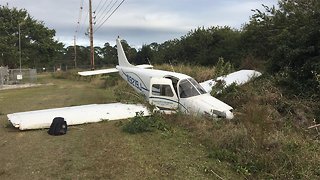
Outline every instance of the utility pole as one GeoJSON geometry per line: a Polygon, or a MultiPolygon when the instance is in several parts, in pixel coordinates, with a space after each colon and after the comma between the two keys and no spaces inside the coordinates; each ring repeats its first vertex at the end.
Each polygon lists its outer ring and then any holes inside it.
{"type": "Polygon", "coordinates": [[[18,24],[18,28],[19,34],[18,32],[19,36],[19,57],[20,71],[20,75],[21,73],[21,36],[20,23],[18,24]]]}
{"type": "Polygon", "coordinates": [[[77,67],[77,57],[76,44],[76,36],[74,36],[74,63],[76,69],[77,67]]]}
{"type": "Polygon", "coordinates": [[[95,69],[94,56],[93,38],[93,29],[92,14],[92,0],[89,0],[89,29],[90,33],[89,31],[90,41],[90,55],[91,65],[91,69],[93,70],[95,69]]]}

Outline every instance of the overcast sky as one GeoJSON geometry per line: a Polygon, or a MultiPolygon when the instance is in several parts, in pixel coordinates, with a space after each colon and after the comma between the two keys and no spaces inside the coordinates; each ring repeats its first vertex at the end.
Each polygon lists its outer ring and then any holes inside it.
{"type": "MultiPolygon", "coordinates": [[[[226,25],[235,28],[240,28],[245,23],[249,21],[249,17],[254,13],[250,9],[262,9],[261,3],[269,6],[273,5],[277,5],[277,0],[160,0],[156,1],[152,0],[126,0],[119,8],[94,34],[94,44],[100,46],[107,42],[114,46],[116,37],[119,36],[124,39],[132,46],[139,47],[143,44],[149,44],[153,42],[161,43],[167,40],[175,38],[179,38],[191,30],[199,27],[222,26],[226,25]]],[[[24,8],[36,19],[44,22],[47,27],[56,30],[56,39],[67,45],[73,45],[73,36],[77,34],[77,43],[81,45],[89,45],[89,40],[85,33],[88,26],[88,0],[0,0],[0,5],[5,5],[8,3],[10,7],[24,8]],[[76,32],[80,11],[81,2],[83,2],[83,8],[77,33],[76,32]]],[[[96,11],[96,28],[110,15],[112,11],[123,0],[92,0],[93,4],[93,10],[96,11]]]]}

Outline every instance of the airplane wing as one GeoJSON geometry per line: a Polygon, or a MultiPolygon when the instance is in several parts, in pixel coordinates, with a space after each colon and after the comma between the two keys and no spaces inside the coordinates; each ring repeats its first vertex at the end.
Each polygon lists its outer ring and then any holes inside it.
{"type": "Polygon", "coordinates": [[[143,112],[143,116],[149,116],[150,114],[148,110],[145,106],[141,105],[130,104],[116,103],[111,103],[109,104],[96,104],[77,106],[60,108],[40,110],[35,111],[23,112],[15,113],[7,115],[8,119],[14,127],[18,128],[21,130],[36,129],[49,128],[52,122],[55,117],[62,117],[66,120],[68,125],[75,125],[88,123],[97,122],[105,120],[117,120],[130,118],[135,117],[137,112],[143,112]]]}
{"type": "Polygon", "coordinates": [[[87,71],[78,72],[79,75],[84,76],[88,76],[101,74],[105,74],[117,72],[119,71],[115,68],[111,68],[109,69],[103,69],[99,70],[87,71]]]}
{"type": "MultiPolygon", "coordinates": [[[[105,74],[117,72],[119,71],[115,68],[110,68],[108,69],[103,69],[99,70],[87,71],[78,72],[79,75],[84,76],[88,76],[101,74],[105,74]]],[[[143,65],[139,65],[135,66],[135,67],[143,69],[148,69],[153,68],[153,66],[148,64],[141,64],[143,65]]]]}
{"type": "Polygon", "coordinates": [[[225,87],[227,87],[234,83],[237,85],[241,85],[246,83],[250,81],[252,78],[260,76],[261,74],[260,72],[253,70],[242,70],[231,73],[225,76],[221,76],[215,79],[208,80],[201,83],[199,83],[206,91],[210,93],[212,91],[212,87],[216,85],[217,81],[225,81],[225,87]]]}

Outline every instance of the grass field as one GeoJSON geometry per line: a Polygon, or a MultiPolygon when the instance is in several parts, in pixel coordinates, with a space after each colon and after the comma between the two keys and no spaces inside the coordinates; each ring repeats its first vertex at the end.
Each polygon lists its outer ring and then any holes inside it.
{"type": "MultiPolygon", "coordinates": [[[[67,135],[56,137],[49,136],[46,130],[20,131],[10,126],[7,120],[6,114],[23,111],[97,103],[104,103],[120,101],[142,102],[141,98],[117,76],[97,77],[90,79],[80,79],[72,73],[54,74],[55,79],[49,74],[41,74],[38,79],[42,86],[22,89],[6,90],[0,90],[0,179],[134,179],[320,179],[320,164],[320,133],[317,128],[307,129],[318,122],[319,101],[315,99],[304,99],[289,96],[275,85],[274,80],[270,77],[263,77],[241,87],[233,87],[217,97],[235,107],[235,118],[231,120],[211,120],[201,117],[193,117],[181,114],[160,116],[167,129],[135,134],[126,133],[123,128],[131,120],[125,120],[82,125],[69,127],[67,135]]],[[[178,66],[178,70],[190,74],[200,81],[205,78],[212,77],[212,68],[197,68],[178,66]]],[[[171,68],[163,65],[162,69],[171,68]]],[[[155,119],[160,117],[150,117],[155,119]]]]}
{"type": "Polygon", "coordinates": [[[114,88],[98,88],[96,84],[80,81],[75,81],[63,79],[53,79],[50,74],[39,75],[39,82],[44,84],[43,86],[30,88],[0,91],[0,179],[108,179],[219,179],[219,176],[228,179],[232,179],[238,176],[224,162],[209,160],[206,148],[199,142],[194,140],[188,132],[178,127],[172,127],[169,132],[157,131],[132,135],[122,131],[121,126],[126,120],[115,122],[104,122],[70,127],[67,135],[59,137],[49,136],[46,130],[20,131],[10,126],[5,114],[24,111],[85,104],[115,102],[114,88]]]}

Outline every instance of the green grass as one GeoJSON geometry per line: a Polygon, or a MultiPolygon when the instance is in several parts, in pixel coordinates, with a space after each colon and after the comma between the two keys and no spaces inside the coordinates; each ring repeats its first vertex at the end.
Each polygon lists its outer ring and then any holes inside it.
{"type": "Polygon", "coordinates": [[[63,80],[57,79],[51,79],[49,75],[40,78],[39,82],[44,82],[45,84],[39,87],[28,88],[22,89],[4,90],[0,91],[0,97],[1,101],[0,112],[7,114],[9,113],[39,109],[51,108],[85,104],[92,103],[103,103],[108,102],[115,101],[115,98],[113,98],[113,93],[112,89],[105,89],[97,88],[93,85],[89,83],[80,81],[63,80]]]}

